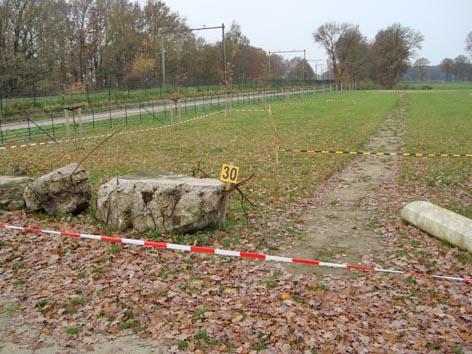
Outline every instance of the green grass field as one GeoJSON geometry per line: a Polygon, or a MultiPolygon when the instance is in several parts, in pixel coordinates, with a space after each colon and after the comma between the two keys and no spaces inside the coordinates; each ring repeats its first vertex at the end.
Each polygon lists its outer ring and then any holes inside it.
{"type": "MultiPolygon", "coordinates": [[[[217,176],[222,163],[231,162],[241,167],[241,178],[254,172],[256,176],[250,186],[251,196],[257,203],[270,204],[270,208],[284,210],[297,199],[311,196],[319,184],[344,166],[351,156],[329,155],[325,156],[293,155],[280,154],[280,165],[275,164],[275,150],[277,146],[284,148],[357,150],[373,134],[388,112],[399,103],[399,93],[359,92],[306,95],[302,105],[300,96],[292,98],[287,106],[282,98],[271,100],[273,117],[264,112],[234,112],[225,118],[223,114],[173,127],[136,133],[132,131],[159,127],[163,123],[146,116],[139,122],[130,118],[126,127],[123,120],[114,120],[111,131],[107,121],[84,135],[105,134],[122,127],[124,134],[115,137],[85,163],[85,167],[90,173],[94,189],[114,176],[143,171],[169,171],[189,174],[198,165],[212,176],[217,176]]],[[[463,92],[443,94],[406,94],[409,115],[405,138],[406,152],[431,152],[470,153],[472,149],[472,117],[469,109],[471,97],[463,92]]],[[[471,170],[470,159],[421,159],[405,159],[402,169],[402,183],[429,188],[434,201],[444,204],[443,199],[454,209],[470,216],[472,210],[459,199],[447,199],[447,194],[469,194],[471,170]]],[[[35,170],[51,170],[72,161],[78,161],[100,139],[85,139],[83,143],[73,143],[28,149],[18,149],[0,153],[0,174],[10,174],[15,165],[35,166],[35,170]]],[[[229,222],[237,226],[234,234],[240,233],[245,225],[237,200],[233,200],[229,222]]],[[[186,120],[203,114],[202,108],[197,112],[189,112],[181,118],[186,120]]],[[[263,209],[252,211],[260,218],[266,213],[263,209]]],[[[241,108],[264,108],[256,104],[249,104],[241,108]]],[[[166,123],[170,123],[170,115],[159,117],[166,123]]],[[[57,127],[57,134],[63,133],[63,127],[57,127]]]]}
{"type": "MultiPolygon", "coordinates": [[[[115,176],[143,172],[174,172],[188,174],[197,166],[217,179],[222,162],[240,166],[240,180],[255,172],[255,177],[242,189],[259,207],[249,208],[249,224],[235,193],[231,199],[229,211],[223,229],[207,228],[193,234],[171,234],[127,232],[119,236],[287,256],[300,244],[308,249],[325,236],[332,244],[321,253],[309,257],[331,262],[350,263],[346,253],[357,247],[363,255],[360,263],[407,271],[465,277],[471,275],[472,257],[467,253],[400,221],[400,210],[409,200],[428,200],[472,217],[472,171],[470,158],[370,157],[347,155],[280,154],[276,164],[275,148],[359,150],[373,136],[382,151],[393,151],[389,143],[402,145],[407,152],[472,153],[472,118],[469,93],[464,91],[418,92],[366,91],[308,95],[291,98],[287,105],[282,97],[271,101],[272,116],[263,111],[221,113],[197,120],[189,120],[203,112],[188,112],[186,124],[165,128],[148,117],[137,125],[119,123],[125,133],[114,137],[82,164],[89,173],[95,197],[99,186],[115,176]],[[362,199],[342,200],[348,183],[365,189],[362,199]],[[363,239],[366,231],[375,234],[378,250],[363,239]],[[376,173],[385,174],[379,182],[370,184],[365,178],[376,173]],[[350,239],[358,239],[348,248],[339,244],[350,239]],[[347,167],[344,172],[325,185],[327,179],[347,167]],[[366,173],[366,165],[376,165],[371,175],[366,173]],[[334,211],[324,217],[315,214],[324,210],[334,211]],[[327,200],[325,192],[336,196],[327,200]]],[[[315,338],[306,328],[313,328],[324,352],[344,351],[331,344],[351,331],[371,339],[373,352],[387,345],[399,352],[422,352],[439,351],[461,353],[470,347],[469,314],[470,290],[464,282],[429,279],[409,273],[405,275],[370,272],[290,274],[273,263],[150,249],[41,235],[5,231],[0,245],[1,287],[15,302],[9,307],[30,323],[41,322],[51,339],[67,337],[67,345],[73,348],[94,335],[95,328],[108,337],[126,335],[133,332],[146,340],[173,331],[187,333],[184,339],[169,338],[164,344],[183,350],[190,348],[220,352],[231,351],[240,336],[255,350],[262,350],[280,330],[282,342],[299,330],[299,340],[293,335],[292,351],[301,352],[310,347],[304,340],[315,338]],[[240,329],[251,324],[242,335],[240,329]]],[[[18,164],[36,176],[83,158],[101,139],[0,151],[0,174],[11,174],[18,164]]],[[[34,226],[49,229],[112,235],[117,232],[95,220],[93,200],[89,211],[77,216],[52,217],[44,213],[0,212],[0,223],[34,226]]],[[[89,136],[112,131],[104,126],[85,132],[89,136]]],[[[260,110],[263,105],[252,103],[238,108],[260,110]]],[[[307,267],[309,272],[322,269],[307,267]]]]}
{"type": "MultiPolygon", "coordinates": [[[[472,96],[462,92],[452,92],[445,94],[413,94],[408,96],[408,107],[409,116],[405,141],[408,150],[421,152],[435,152],[472,154],[472,96]]],[[[468,158],[437,158],[431,159],[407,160],[403,167],[402,180],[404,184],[411,184],[418,188],[427,188],[432,201],[449,207],[467,216],[472,218],[472,208],[470,202],[471,195],[470,190],[472,179],[472,160],[468,158]]]]}
{"type": "MultiPolygon", "coordinates": [[[[233,112],[226,118],[222,114],[171,128],[117,136],[103,147],[85,163],[85,167],[90,173],[94,189],[114,176],[143,171],[169,171],[189,174],[199,163],[203,170],[216,177],[223,162],[231,162],[240,166],[242,178],[254,172],[256,176],[250,186],[252,199],[261,204],[269,203],[271,208],[282,210],[298,198],[311,196],[319,184],[336,171],[342,168],[351,157],[330,156],[321,158],[306,157],[280,156],[280,165],[276,165],[275,150],[277,146],[305,148],[325,148],[336,147],[350,149],[360,148],[370,134],[374,132],[384,117],[398,101],[398,94],[373,95],[359,91],[359,93],[340,93],[312,96],[313,103],[302,105],[285,105],[282,99],[273,100],[272,119],[266,112],[233,112]],[[274,131],[274,126],[281,140],[277,141],[274,131]]],[[[10,174],[14,165],[30,165],[42,170],[50,170],[79,159],[99,141],[86,139],[83,147],[77,143],[26,149],[17,149],[0,153],[0,174],[10,174]]],[[[229,223],[237,226],[234,235],[238,234],[246,225],[236,199],[234,199],[229,223]]],[[[159,126],[153,120],[138,128],[159,126]]],[[[265,214],[264,208],[253,211],[261,217],[265,214]]],[[[301,102],[301,98],[294,98],[291,103],[301,102]]],[[[247,108],[261,108],[261,106],[247,106],[247,108]]],[[[306,95],[305,100],[309,103],[310,96],[306,95]]]]}

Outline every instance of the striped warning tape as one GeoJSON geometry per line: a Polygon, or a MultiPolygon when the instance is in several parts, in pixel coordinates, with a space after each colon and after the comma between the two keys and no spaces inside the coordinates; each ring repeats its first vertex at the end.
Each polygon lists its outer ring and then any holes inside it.
{"type": "Polygon", "coordinates": [[[423,157],[472,157],[472,154],[460,154],[438,153],[418,153],[396,152],[380,152],[358,151],[332,150],[317,150],[295,149],[285,149],[277,148],[277,152],[297,153],[320,154],[326,154],[349,155],[362,155],[385,156],[400,156],[423,157]]]}
{"type": "MultiPolygon", "coordinates": [[[[61,139],[54,141],[48,141],[31,143],[14,145],[10,145],[0,146],[0,151],[6,151],[4,150],[23,148],[34,147],[39,146],[50,145],[58,143],[59,144],[75,142],[79,142],[79,141],[96,139],[108,137],[110,134],[103,134],[99,135],[87,136],[81,138],[67,139],[61,139]]],[[[150,131],[157,130],[180,125],[210,117],[224,112],[226,111],[222,110],[191,118],[180,122],[156,127],[137,130],[129,130],[117,133],[116,136],[120,135],[140,133],[150,131]]]]}
{"type": "Polygon", "coordinates": [[[412,277],[454,281],[472,284],[472,278],[468,277],[464,277],[437,275],[407,271],[379,268],[372,266],[336,263],[326,262],[315,260],[277,256],[260,253],[233,251],[206,247],[185,245],[135,239],[130,239],[113,236],[106,236],[59,231],[29,227],[16,226],[5,224],[0,224],[0,230],[3,229],[15,230],[27,233],[42,234],[46,234],[65,237],[86,239],[121,244],[150,247],[150,248],[176,250],[180,251],[201,253],[232,257],[236,257],[264,261],[269,261],[285,263],[294,263],[303,265],[342,269],[366,272],[376,272],[410,276],[412,277]]]}

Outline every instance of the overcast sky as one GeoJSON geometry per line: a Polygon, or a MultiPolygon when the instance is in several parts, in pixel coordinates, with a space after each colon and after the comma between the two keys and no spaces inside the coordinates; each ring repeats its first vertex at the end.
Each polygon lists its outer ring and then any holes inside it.
{"type": "MultiPolygon", "coordinates": [[[[167,5],[186,19],[190,26],[212,26],[224,23],[228,28],[234,19],[240,24],[243,32],[250,40],[252,44],[268,51],[300,49],[306,49],[308,59],[322,59],[326,57],[322,49],[312,41],[312,33],[316,28],[327,21],[348,22],[359,24],[362,33],[370,39],[374,38],[378,29],[384,28],[395,22],[414,28],[422,33],[425,39],[419,56],[428,58],[432,64],[437,64],[445,57],[455,57],[464,52],[466,34],[472,30],[472,0],[312,0],[163,0],[167,5]]],[[[222,35],[216,31],[204,31],[200,34],[209,41],[215,41],[222,35]]]]}

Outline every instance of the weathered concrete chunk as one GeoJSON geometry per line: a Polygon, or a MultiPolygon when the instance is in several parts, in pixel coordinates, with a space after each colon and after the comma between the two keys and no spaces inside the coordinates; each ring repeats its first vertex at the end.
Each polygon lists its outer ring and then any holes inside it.
{"type": "Polygon", "coordinates": [[[53,215],[62,215],[70,213],[76,214],[86,209],[92,196],[92,189],[86,171],[75,163],[73,163],[40,177],[24,189],[24,196],[27,208],[33,211],[37,211],[42,210],[53,215]]]}
{"type": "Polygon", "coordinates": [[[23,208],[25,205],[25,203],[23,195],[23,191],[27,184],[33,180],[28,177],[1,176],[0,176],[0,210],[17,210],[23,208]]]}
{"type": "Polygon", "coordinates": [[[425,201],[417,201],[407,204],[401,211],[401,217],[406,221],[431,235],[443,240],[451,243],[459,247],[472,253],[472,219],[463,216],[425,201]]]}
{"type": "Polygon", "coordinates": [[[142,232],[152,230],[156,230],[160,232],[168,232],[172,231],[189,232],[196,231],[219,221],[223,214],[224,184],[217,180],[208,178],[202,179],[180,175],[140,175],[138,176],[126,176],[114,178],[99,188],[97,200],[97,210],[96,217],[105,223],[121,230],[132,228],[142,232]]]}

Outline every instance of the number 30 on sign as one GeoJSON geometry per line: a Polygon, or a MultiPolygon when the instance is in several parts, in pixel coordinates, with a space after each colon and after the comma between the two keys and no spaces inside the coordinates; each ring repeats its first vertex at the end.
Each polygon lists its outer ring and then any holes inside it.
{"type": "Polygon", "coordinates": [[[239,167],[237,166],[230,165],[226,164],[223,164],[222,167],[219,179],[224,182],[235,184],[237,183],[237,180],[239,171],[239,167]]]}

